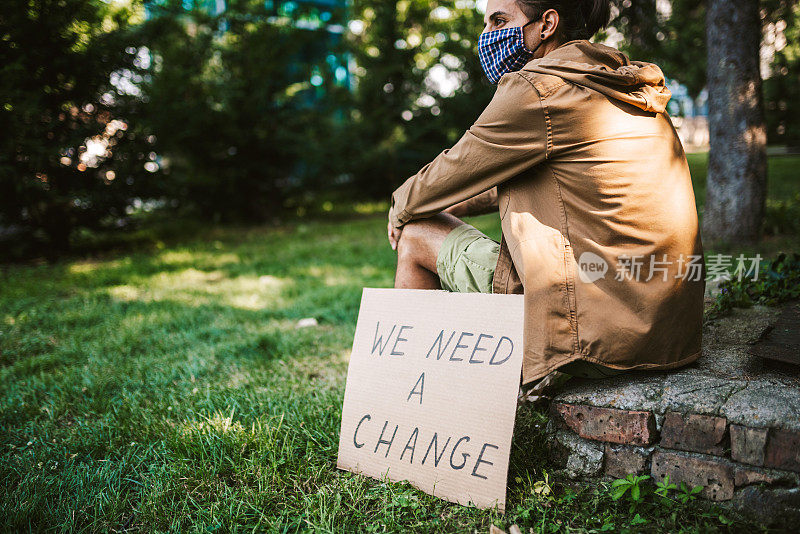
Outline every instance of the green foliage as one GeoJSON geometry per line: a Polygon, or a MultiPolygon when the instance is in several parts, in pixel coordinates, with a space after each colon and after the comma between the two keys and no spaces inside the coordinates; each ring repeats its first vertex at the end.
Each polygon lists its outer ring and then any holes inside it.
{"type": "Polygon", "coordinates": [[[125,72],[127,78],[136,78],[141,71],[129,46],[138,11],[135,1],[127,6],[95,0],[36,0],[28,2],[14,0],[0,3],[0,132],[0,226],[18,239],[3,244],[6,254],[14,247],[18,254],[45,244],[50,255],[55,256],[67,249],[72,231],[77,228],[97,228],[114,226],[123,217],[131,199],[157,189],[148,179],[141,165],[142,152],[141,141],[125,134],[124,128],[137,103],[110,81],[112,74],[125,72]],[[93,154],[86,150],[89,138],[103,148],[93,154]]]}
{"type": "Polygon", "coordinates": [[[638,504],[643,499],[641,483],[651,478],[646,475],[637,475],[629,474],[626,478],[615,480],[612,484],[613,491],[612,496],[612,500],[620,500],[627,492],[632,505],[638,504]]]}
{"type": "Polygon", "coordinates": [[[399,185],[442,151],[452,145],[476,119],[493,94],[494,88],[486,82],[477,57],[477,40],[483,26],[482,14],[475,10],[475,1],[383,0],[353,0],[351,18],[364,27],[350,38],[350,51],[358,67],[355,76],[356,85],[349,133],[351,170],[353,177],[353,187],[370,198],[384,199],[399,185]],[[444,86],[436,85],[444,79],[444,86]]]}
{"type": "Polygon", "coordinates": [[[655,494],[665,499],[667,499],[670,491],[677,489],[677,486],[673,483],[670,482],[670,478],[667,474],[662,481],[656,483],[656,488],[654,491],[655,494]]]}
{"type": "Polygon", "coordinates": [[[724,315],[735,307],[744,308],[757,304],[774,306],[789,300],[800,298],[800,253],[780,254],[775,258],[761,262],[757,278],[751,273],[741,279],[733,278],[722,282],[719,287],[719,292],[712,307],[707,312],[707,317],[712,318],[724,315]]]}
{"type": "MultiPolygon", "coordinates": [[[[667,474],[662,481],[655,483],[655,488],[650,484],[644,484],[651,479],[649,475],[642,475],[628,474],[625,478],[614,480],[611,485],[611,499],[617,501],[627,494],[630,504],[628,512],[635,515],[631,521],[631,525],[642,525],[647,524],[648,520],[641,516],[637,511],[650,515],[644,510],[655,508],[665,513],[671,513],[682,505],[686,505],[696,500],[698,494],[703,490],[703,486],[689,486],[682,480],[679,487],[671,481],[667,474]],[[676,493],[673,498],[672,493],[676,493]]],[[[720,514],[717,518],[724,525],[729,525],[730,521],[720,514]]]]}
{"type": "Polygon", "coordinates": [[[327,198],[384,199],[401,183],[457,139],[477,116],[494,91],[483,79],[475,47],[483,22],[473,2],[392,1],[356,0],[346,11],[333,9],[331,18],[315,30],[306,29],[318,23],[311,6],[300,3],[248,1],[229,2],[224,13],[212,14],[201,5],[189,8],[182,0],[149,1],[151,18],[145,26],[145,41],[154,61],[150,79],[141,86],[148,101],[141,122],[158,140],[154,150],[163,157],[168,177],[168,196],[203,217],[218,220],[263,221],[285,215],[284,206],[302,210],[327,198]],[[328,24],[348,25],[354,30],[341,36],[325,30],[328,24]],[[336,77],[348,62],[356,66],[346,84],[336,77]],[[437,87],[435,80],[449,77],[452,87],[437,87]]]}
{"type": "MultiPolygon", "coordinates": [[[[344,90],[336,81],[338,35],[325,31],[325,25],[313,28],[315,21],[309,9],[298,9],[277,18],[270,2],[241,0],[227,3],[225,12],[212,15],[201,3],[188,8],[182,0],[149,2],[151,18],[143,27],[144,40],[153,59],[150,78],[141,85],[148,102],[140,121],[157,139],[154,149],[163,159],[165,172],[169,172],[167,193],[183,207],[209,220],[267,221],[281,217],[286,202],[310,189],[329,187],[336,173],[336,153],[344,147],[337,143],[337,99],[344,90]]],[[[341,11],[334,11],[330,24],[343,22],[341,11]]]]}
{"type": "Polygon", "coordinates": [[[647,0],[634,2],[616,2],[619,13],[612,22],[612,26],[622,34],[623,40],[619,47],[633,59],[653,62],[659,65],[669,78],[677,80],[687,87],[692,98],[697,98],[706,85],[706,67],[705,4],[704,0],[671,0],[671,13],[667,16],[658,10],[657,0],[647,0]]]}
{"type": "MultiPolygon", "coordinates": [[[[624,478],[607,483],[565,485],[553,481],[546,470],[537,470],[541,479],[528,473],[522,477],[515,478],[516,485],[522,485],[519,489],[512,485],[515,494],[505,518],[506,525],[517,524],[524,533],[531,526],[535,532],[563,532],[577,531],[600,532],[612,531],[631,532],[659,532],[680,530],[684,532],[707,531],[726,531],[734,522],[712,507],[701,508],[694,503],[697,494],[703,489],[699,486],[682,491],[667,478],[654,487],[649,482],[650,476],[630,474],[624,478]],[[512,503],[518,498],[522,500],[516,506],[512,503]],[[692,497],[683,499],[684,492],[692,497]]],[[[532,415],[523,411],[516,416],[524,421],[532,415]]],[[[515,440],[520,433],[519,427],[515,432],[515,440]]],[[[535,417],[544,418],[544,413],[535,417]]]]}
{"type": "MultiPolygon", "coordinates": [[[[612,22],[612,26],[623,35],[620,48],[634,59],[654,62],[661,66],[667,76],[685,85],[691,97],[696,99],[705,87],[707,78],[706,7],[705,0],[671,0],[669,15],[658,11],[656,0],[634,2],[616,1],[619,14],[612,22]]],[[[764,97],[769,143],[800,146],[800,5],[794,0],[761,0],[761,14],[765,47],[777,47],[770,69],[770,73],[764,82],[764,97]],[[782,33],[785,44],[775,36],[782,33]]]]}
{"type": "Polygon", "coordinates": [[[771,67],[771,76],[765,80],[764,87],[768,133],[768,138],[772,143],[789,145],[795,147],[800,146],[800,5],[797,1],[771,0],[767,3],[770,15],[767,21],[784,28],[785,43],[781,49],[776,51],[771,67]]]}
{"type": "Polygon", "coordinates": [[[689,487],[686,483],[682,481],[680,485],[680,490],[677,498],[681,503],[685,504],[692,501],[696,500],[698,494],[703,490],[703,486],[697,486],[689,487]]]}
{"type": "Polygon", "coordinates": [[[767,199],[765,218],[764,221],[764,230],[765,234],[770,235],[800,234],[800,193],[797,193],[793,198],[778,200],[767,199]]]}

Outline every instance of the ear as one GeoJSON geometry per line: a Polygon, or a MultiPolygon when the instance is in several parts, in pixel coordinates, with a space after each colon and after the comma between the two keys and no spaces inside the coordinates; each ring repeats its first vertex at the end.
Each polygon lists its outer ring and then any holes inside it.
{"type": "Polygon", "coordinates": [[[558,30],[560,19],[558,12],[553,9],[548,9],[542,16],[543,24],[541,34],[542,41],[548,39],[554,36],[558,30]]]}

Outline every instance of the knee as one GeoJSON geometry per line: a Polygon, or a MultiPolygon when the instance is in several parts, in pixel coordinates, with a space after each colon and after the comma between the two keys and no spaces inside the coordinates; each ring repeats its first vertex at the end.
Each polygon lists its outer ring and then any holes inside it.
{"type": "Polygon", "coordinates": [[[412,221],[403,225],[403,230],[398,244],[397,251],[398,255],[407,258],[416,256],[417,253],[420,247],[422,235],[421,228],[421,223],[416,221],[412,221]]]}

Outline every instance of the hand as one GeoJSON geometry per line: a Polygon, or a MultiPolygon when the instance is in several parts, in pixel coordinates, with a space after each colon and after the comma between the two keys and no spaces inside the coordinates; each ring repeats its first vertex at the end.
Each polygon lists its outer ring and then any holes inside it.
{"type": "Polygon", "coordinates": [[[393,250],[397,250],[397,248],[402,232],[402,228],[395,228],[389,221],[387,231],[388,229],[388,236],[390,244],[393,250]]]}

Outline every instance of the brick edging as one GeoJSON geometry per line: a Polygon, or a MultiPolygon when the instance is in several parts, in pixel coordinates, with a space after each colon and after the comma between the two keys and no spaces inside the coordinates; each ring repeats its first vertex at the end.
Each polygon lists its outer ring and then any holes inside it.
{"type": "Polygon", "coordinates": [[[736,490],[750,485],[761,484],[800,488],[800,431],[773,427],[761,428],[730,423],[722,416],[697,413],[666,412],[660,425],[655,412],[631,410],[554,401],[550,406],[551,420],[556,427],[570,430],[582,438],[603,443],[603,474],[618,478],[630,473],[649,473],[655,481],[669,476],[671,482],[705,486],[701,496],[714,501],[727,501],[733,498],[736,490]]]}

